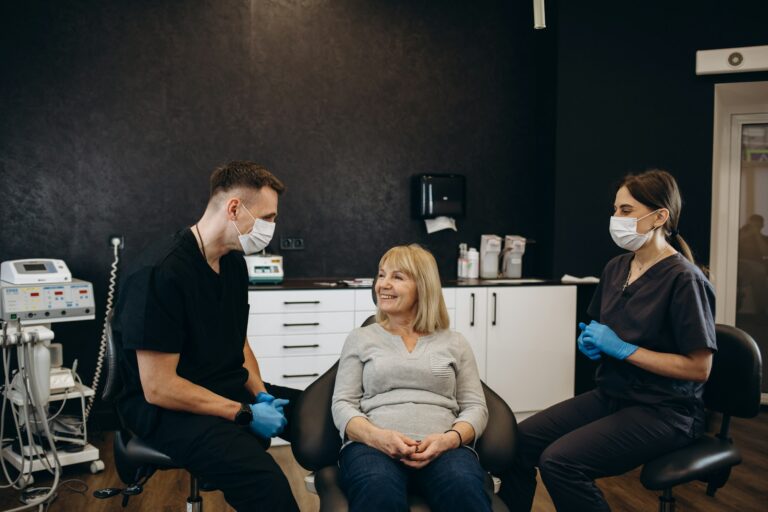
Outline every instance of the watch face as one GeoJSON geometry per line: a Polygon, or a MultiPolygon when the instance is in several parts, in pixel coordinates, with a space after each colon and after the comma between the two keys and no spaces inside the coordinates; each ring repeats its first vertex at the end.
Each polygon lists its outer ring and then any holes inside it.
{"type": "Polygon", "coordinates": [[[250,423],[252,419],[252,412],[250,408],[247,404],[241,404],[241,408],[237,413],[235,417],[235,422],[239,425],[246,425],[250,423]]]}

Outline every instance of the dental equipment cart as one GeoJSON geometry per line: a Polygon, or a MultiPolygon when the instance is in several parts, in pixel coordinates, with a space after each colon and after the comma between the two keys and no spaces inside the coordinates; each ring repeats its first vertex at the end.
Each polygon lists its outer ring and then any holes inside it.
{"type": "Polygon", "coordinates": [[[88,442],[86,422],[86,398],[94,396],[94,390],[83,384],[73,369],[52,368],[50,345],[55,335],[49,326],[54,323],[95,319],[95,304],[92,284],[73,278],[62,260],[39,259],[2,262],[0,274],[0,342],[6,374],[3,389],[3,404],[10,403],[15,423],[14,440],[9,443],[3,440],[1,456],[20,473],[18,488],[29,487],[34,481],[32,473],[61,466],[90,462],[90,472],[96,473],[104,469],[104,463],[99,458],[99,450],[88,442]],[[60,414],[69,399],[79,401],[81,417],[65,416],[60,414]],[[7,374],[11,348],[15,348],[19,370],[12,376],[7,374]]]}

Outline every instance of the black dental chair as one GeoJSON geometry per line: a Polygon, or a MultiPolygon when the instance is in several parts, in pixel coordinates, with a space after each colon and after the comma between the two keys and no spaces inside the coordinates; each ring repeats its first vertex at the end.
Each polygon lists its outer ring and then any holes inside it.
{"type": "Polygon", "coordinates": [[[712,496],[727,482],[732,467],[741,463],[741,455],[728,436],[731,416],[750,418],[757,415],[760,409],[761,355],[757,345],[751,336],[737,328],[719,324],[715,326],[718,351],[714,354],[712,369],[704,391],[705,406],[710,410],[722,413],[721,431],[714,437],[704,436],[685,448],[669,453],[646,464],[641,471],[641,483],[650,490],[662,490],[659,506],[660,512],[674,512],[675,502],[671,489],[677,485],[697,480],[707,482],[707,495],[712,496]]]}
{"type": "MultiPolygon", "coordinates": [[[[123,497],[123,507],[127,506],[129,497],[142,493],[144,485],[157,470],[183,469],[169,457],[146,444],[128,429],[119,412],[117,412],[121,427],[115,434],[113,443],[115,464],[120,480],[128,486],[120,493],[123,497]]],[[[119,397],[122,387],[118,360],[122,349],[112,330],[112,311],[107,318],[107,346],[106,355],[107,365],[106,380],[102,394],[103,400],[114,404],[119,397]]],[[[187,512],[202,512],[202,498],[199,491],[215,490],[201,485],[196,477],[190,474],[190,489],[186,508],[187,512]]],[[[116,489],[103,489],[94,492],[95,497],[106,498],[114,496],[116,489]]]]}
{"type": "MultiPolygon", "coordinates": [[[[338,362],[302,392],[294,408],[291,448],[296,459],[304,468],[314,472],[314,487],[320,499],[320,512],[347,512],[348,502],[338,483],[338,456],[341,445],[341,438],[334,424],[331,412],[332,397],[338,366],[338,362]]],[[[483,383],[483,388],[489,413],[487,427],[477,443],[476,448],[482,467],[491,474],[500,474],[511,466],[516,446],[517,426],[515,416],[504,400],[483,383]]],[[[493,492],[494,484],[489,474],[486,484],[488,492],[492,495],[492,510],[497,511],[508,511],[507,507],[493,492]]],[[[410,495],[409,501],[412,512],[430,510],[421,496],[410,495]]],[[[362,326],[368,325],[375,320],[371,316],[362,326]]]]}

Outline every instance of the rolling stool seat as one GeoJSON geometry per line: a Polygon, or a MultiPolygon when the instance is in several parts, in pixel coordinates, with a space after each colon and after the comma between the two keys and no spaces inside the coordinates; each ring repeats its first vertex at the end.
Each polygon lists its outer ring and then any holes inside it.
{"type": "MultiPolygon", "coordinates": [[[[130,464],[149,465],[161,470],[172,469],[183,469],[168,456],[161,452],[156,450],[137,437],[131,437],[127,443],[122,442],[123,432],[117,432],[115,437],[114,448],[116,458],[119,456],[124,458],[123,468],[130,464]]],[[[218,490],[215,485],[205,482],[198,482],[200,491],[207,492],[218,490]]]]}
{"type": "Polygon", "coordinates": [[[641,482],[648,490],[662,490],[694,480],[704,480],[713,473],[719,473],[741,463],[742,459],[740,453],[731,442],[708,436],[704,436],[689,446],[658,458],[646,464],[641,472],[641,482]]]}
{"type": "Polygon", "coordinates": [[[676,485],[699,480],[707,483],[707,495],[713,497],[718,489],[725,485],[730,475],[731,468],[741,463],[742,457],[729,436],[731,417],[751,418],[757,415],[760,409],[762,363],[759,348],[753,339],[745,332],[735,327],[717,324],[715,330],[718,350],[713,355],[711,372],[704,387],[703,400],[707,409],[722,413],[720,431],[715,437],[703,436],[687,446],[664,455],[645,464],[641,473],[641,483],[650,490],[662,490],[659,500],[659,512],[673,512],[676,505],[672,490],[676,485]]]}

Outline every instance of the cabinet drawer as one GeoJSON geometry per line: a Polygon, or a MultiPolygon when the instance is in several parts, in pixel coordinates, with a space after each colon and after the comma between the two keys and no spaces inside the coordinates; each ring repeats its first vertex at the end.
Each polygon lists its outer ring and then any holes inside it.
{"type": "Polygon", "coordinates": [[[284,357],[272,358],[262,358],[259,363],[262,379],[269,383],[303,390],[333,365],[339,359],[338,355],[326,355],[324,356],[284,357]]]}
{"type": "Polygon", "coordinates": [[[250,347],[257,358],[291,356],[339,355],[347,336],[344,332],[332,334],[268,336],[249,336],[248,339],[250,347]]]}
{"type": "Polygon", "coordinates": [[[288,313],[311,312],[353,311],[355,306],[354,290],[309,290],[287,291],[249,291],[250,314],[259,313],[288,313]]]}
{"type": "Polygon", "coordinates": [[[271,314],[253,314],[249,315],[247,334],[251,336],[280,335],[307,334],[340,333],[348,333],[353,329],[354,313],[350,312],[295,313],[271,314]]]}
{"type": "MultiPolygon", "coordinates": [[[[368,310],[375,310],[376,307],[373,301],[371,289],[365,289],[361,290],[355,290],[355,311],[368,310]]],[[[443,288],[442,290],[447,309],[454,309],[456,302],[456,288],[443,288]]]]}

